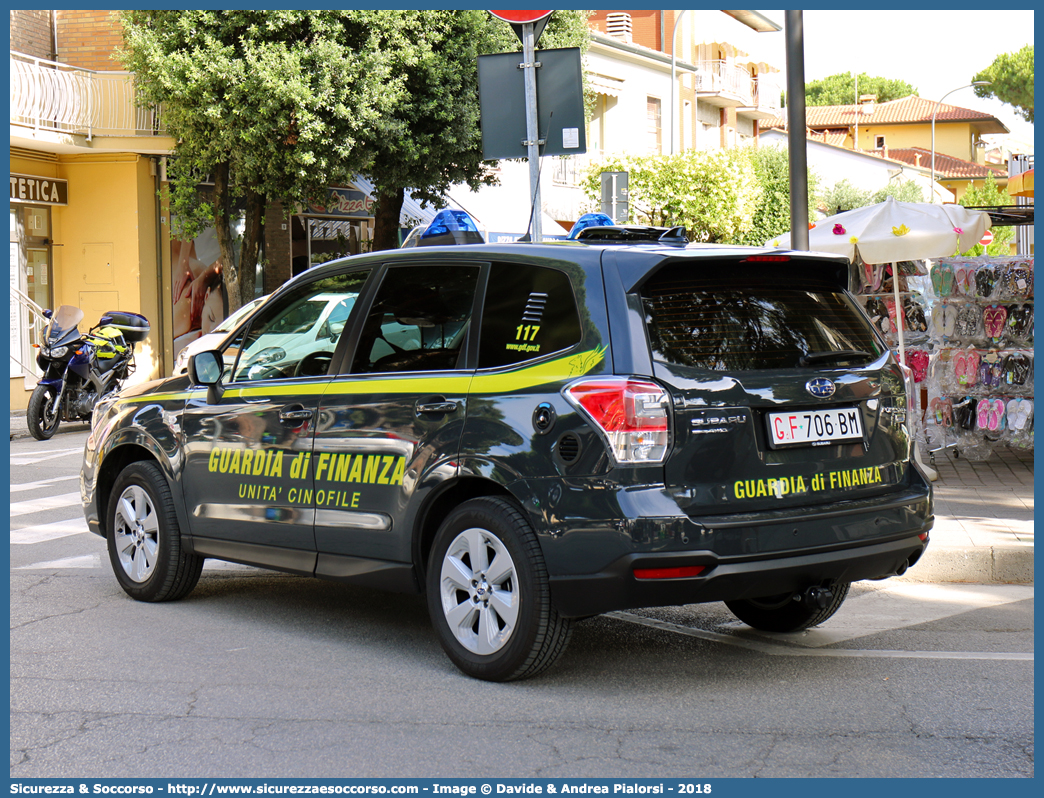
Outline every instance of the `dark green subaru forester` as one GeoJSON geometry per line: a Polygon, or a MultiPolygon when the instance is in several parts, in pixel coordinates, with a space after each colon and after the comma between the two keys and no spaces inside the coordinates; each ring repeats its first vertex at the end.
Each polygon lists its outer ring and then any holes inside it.
{"type": "Polygon", "coordinates": [[[453,663],[472,677],[501,681],[533,676],[551,666],[565,650],[574,620],[617,609],[722,601],[742,620],[757,629],[787,633],[821,623],[838,610],[853,581],[901,574],[923,554],[934,519],[930,485],[913,462],[902,369],[847,291],[848,263],[830,256],[734,247],[606,242],[593,233],[582,242],[418,248],[353,257],[312,269],[285,284],[215,350],[194,355],[187,374],[133,388],[96,409],[80,480],[88,527],[106,540],[113,570],[124,591],[142,602],[180,599],[195,587],[206,557],[397,591],[425,592],[437,635],[453,663]]]}

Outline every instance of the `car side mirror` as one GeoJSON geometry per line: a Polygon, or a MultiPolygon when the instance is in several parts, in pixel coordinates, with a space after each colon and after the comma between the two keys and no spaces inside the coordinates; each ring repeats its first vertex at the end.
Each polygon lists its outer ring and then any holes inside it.
{"type": "Polygon", "coordinates": [[[221,352],[217,350],[208,350],[194,354],[189,360],[188,368],[191,384],[208,386],[208,393],[207,400],[209,404],[215,404],[219,402],[223,394],[223,388],[220,381],[223,368],[223,362],[221,352]]]}

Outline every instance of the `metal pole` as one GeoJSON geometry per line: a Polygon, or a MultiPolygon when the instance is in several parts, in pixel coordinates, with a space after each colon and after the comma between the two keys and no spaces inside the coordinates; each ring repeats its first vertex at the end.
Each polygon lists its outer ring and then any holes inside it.
{"type": "Polygon", "coordinates": [[[791,245],[794,250],[809,250],[807,163],[804,63],[803,56],[803,12],[799,10],[786,10],[785,15],[788,115],[788,138],[790,186],[791,245]]]}
{"type": "MultiPolygon", "coordinates": [[[[670,153],[673,155],[675,151],[675,136],[676,132],[675,115],[675,108],[676,66],[675,43],[677,27],[688,8],[680,11],[675,21],[672,29],[671,46],[671,66],[672,70],[671,77],[670,118],[671,131],[670,146],[670,153]]],[[[694,124],[694,138],[697,125],[694,124]]]]}
{"type": "Polygon", "coordinates": [[[523,66],[525,82],[527,145],[532,207],[531,212],[532,216],[531,241],[539,244],[542,240],[542,214],[539,179],[539,142],[536,89],[535,36],[533,23],[524,23],[522,27],[523,59],[523,66]]]}
{"type": "Polygon", "coordinates": [[[932,201],[934,204],[937,200],[937,195],[935,183],[935,157],[936,153],[935,142],[935,135],[936,117],[943,100],[951,94],[962,89],[976,86],[991,85],[992,81],[974,81],[976,82],[959,87],[944,94],[936,104],[932,115],[931,132],[931,180],[930,189],[932,193],[932,201]]]}

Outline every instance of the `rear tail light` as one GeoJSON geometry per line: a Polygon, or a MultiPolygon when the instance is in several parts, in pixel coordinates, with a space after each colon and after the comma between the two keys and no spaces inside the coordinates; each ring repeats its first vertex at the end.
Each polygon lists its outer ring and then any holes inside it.
{"type": "Polygon", "coordinates": [[[570,385],[564,392],[567,398],[590,418],[605,436],[615,460],[620,464],[660,463],[666,458],[669,440],[669,401],[664,388],[650,381],[610,377],[600,379],[584,380],[570,385]]]}
{"type": "Polygon", "coordinates": [[[638,568],[634,569],[634,576],[638,579],[668,579],[692,577],[698,576],[701,572],[705,570],[705,566],[684,566],[680,567],[652,568],[638,568]]]}

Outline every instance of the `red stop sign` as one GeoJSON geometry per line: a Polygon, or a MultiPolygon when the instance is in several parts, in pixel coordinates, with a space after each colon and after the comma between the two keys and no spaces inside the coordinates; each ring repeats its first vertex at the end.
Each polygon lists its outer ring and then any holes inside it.
{"type": "Polygon", "coordinates": [[[993,241],[994,236],[991,230],[987,230],[984,234],[978,243],[984,246],[991,244],[993,241]]]}
{"type": "Polygon", "coordinates": [[[490,10],[489,13],[498,18],[506,22],[515,24],[534,23],[550,15],[553,10],[490,10]]]}

